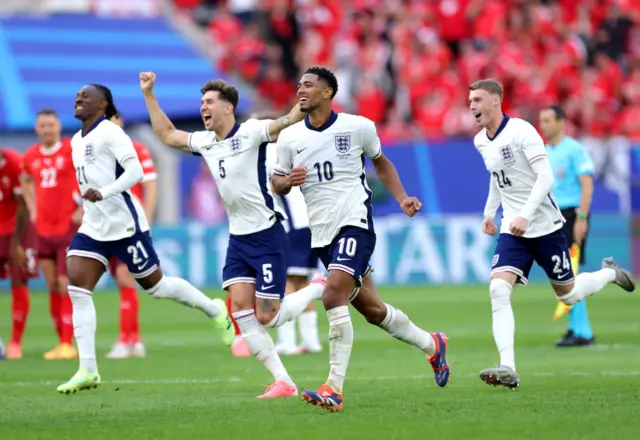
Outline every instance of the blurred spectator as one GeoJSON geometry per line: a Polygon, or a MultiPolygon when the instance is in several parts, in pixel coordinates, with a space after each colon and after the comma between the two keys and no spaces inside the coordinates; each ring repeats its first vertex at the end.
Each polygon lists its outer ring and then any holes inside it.
{"type": "MultiPolygon", "coordinates": [[[[401,135],[410,123],[428,137],[471,135],[474,130],[465,116],[467,84],[481,77],[493,77],[503,82],[506,93],[504,109],[514,115],[535,121],[539,108],[556,102],[564,106],[576,135],[611,136],[617,129],[629,133],[638,131],[629,124],[637,115],[640,97],[640,72],[636,66],[640,61],[640,1],[633,0],[255,0],[217,0],[217,6],[212,10],[209,27],[220,66],[224,71],[238,74],[255,85],[262,97],[279,110],[289,102],[282,94],[297,82],[299,72],[310,65],[323,64],[334,70],[340,82],[340,89],[334,105],[347,111],[363,114],[382,126],[381,133],[401,135]]],[[[192,8],[195,0],[175,0],[192,8]]]]}
{"type": "Polygon", "coordinates": [[[206,162],[202,161],[200,165],[199,172],[192,179],[190,191],[188,198],[189,203],[188,210],[191,217],[197,221],[211,225],[216,225],[224,222],[226,218],[226,214],[218,193],[216,184],[206,162]]]}

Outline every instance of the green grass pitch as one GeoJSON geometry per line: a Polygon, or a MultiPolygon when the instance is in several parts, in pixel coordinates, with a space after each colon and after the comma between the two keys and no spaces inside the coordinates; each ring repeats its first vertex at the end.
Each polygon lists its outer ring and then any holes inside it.
{"type": "MultiPolygon", "coordinates": [[[[407,312],[416,323],[431,331],[445,331],[450,339],[449,358],[452,370],[451,384],[442,390],[435,385],[429,366],[419,351],[395,340],[379,329],[369,325],[353,310],[356,337],[345,386],[345,409],[334,414],[304,404],[300,399],[256,400],[271,377],[254,358],[235,359],[218,341],[218,336],[200,313],[169,301],[155,301],[141,294],[141,325],[149,356],[144,359],[108,360],[103,358],[117,334],[117,294],[97,293],[95,298],[98,315],[97,347],[103,387],[69,396],[58,395],[54,389],[76,371],[77,361],[44,361],[41,354],[55,344],[46,295],[32,295],[31,312],[23,344],[25,359],[0,362],[0,439],[182,439],[297,439],[315,437],[338,439],[605,439],[636,439],[640,428],[640,297],[611,286],[588,302],[598,346],[588,348],[556,349],[553,342],[566,330],[566,317],[555,323],[550,320],[555,304],[550,288],[541,284],[517,289],[513,298],[516,317],[516,358],[522,386],[515,391],[488,387],[478,379],[478,372],[499,362],[491,333],[491,310],[487,286],[389,287],[381,289],[386,300],[407,312]]],[[[325,314],[319,314],[325,352],[315,355],[282,358],[300,389],[320,385],[328,373],[327,328],[325,314]]],[[[6,342],[10,332],[10,295],[0,295],[0,333],[6,342]]]]}

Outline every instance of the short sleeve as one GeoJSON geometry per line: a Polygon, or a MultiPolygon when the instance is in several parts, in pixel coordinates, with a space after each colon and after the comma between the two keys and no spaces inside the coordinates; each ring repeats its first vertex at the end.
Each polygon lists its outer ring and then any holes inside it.
{"type": "Polygon", "coordinates": [[[572,155],[572,159],[575,170],[578,177],[585,175],[594,175],[594,165],[592,160],[587,150],[582,145],[577,145],[575,150],[572,155]]]}
{"type": "Polygon", "coordinates": [[[277,156],[276,145],[272,144],[268,144],[266,148],[266,165],[269,177],[273,174],[273,169],[274,171],[277,161],[277,156]]]}
{"type": "Polygon", "coordinates": [[[290,174],[293,167],[293,162],[292,151],[287,140],[287,136],[283,136],[283,133],[281,133],[278,139],[276,146],[276,162],[273,168],[273,174],[284,176],[286,176],[290,174]]]}
{"type": "Polygon", "coordinates": [[[215,133],[211,131],[199,131],[195,132],[189,133],[188,138],[188,145],[191,151],[195,155],[201,155],[201,151],[205,146],[209,145],[215,141],[215,138],[211,140],[212,132],[214,137],[215,133]]]}
{"type": "Polygon", "coordinates": [[[247,120],[244,124],[251,138],[252,142],[255,142],[255,144],[260,145],[264,143],[268,143],[272,142],[269,133],[269,126],[272,120],[260,120],[252,118],[252,119],[247,120]]]}
{"type": "Polygon", "coordinates": [[[110,132],[109,135],[108,147],[114,158],[121,164],[126,160],[132,157],[137,159],[137,155],[131,139],[121,128],[114,124],[109,127],[110,132]]]}
{"type": "Polygon", "coordinates": [[[547,157],[546,149],[543,141],[541,137],[533,126],[527,122],[523,121],[520,135],[521,137],[521,146],[524,153],[530,164],[536,161],[547,157]]]}
{"type": "Polygon", "coordinates": [[[144,173],[143,182],[147,181],[156,180],[157,174],[153,160],[153,159],[149,151],[145,145],[138,143],[134,143],[134,145],[144,173]]]}
{"type": "Polygon", "coordinates": [[[377,132],[375,125],[370,119],[363,118],[364,122],[362,128],[362,147],[365,155],[372,159],[376,159],[380,157],[382,153],[381,148],[381,143],[379,138],[377,132]]]}

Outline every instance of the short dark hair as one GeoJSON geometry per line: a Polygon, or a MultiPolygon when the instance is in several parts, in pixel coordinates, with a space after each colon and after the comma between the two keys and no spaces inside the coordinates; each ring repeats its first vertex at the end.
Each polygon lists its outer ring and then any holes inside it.
{"type": "Polygon", "coordinates": [[[331,99],[332,99],[336,96],[338,89],[338,83],[337,79],[335,75],[332,71],[325,67],[319,66],[313,66],[305,70],[304,74],[312,74],[316,75],[321,80],[327,83],[330,88],[332,88],[332,92],[331,99]]]}
{"type": "Polygon", "coordinates": [[[556,120],[565,120],[567,116],[565,112],[561,106],[557,104],[556,104],[543,108],[543,110],[549,110],[553,111],[555,116],[556,120]]]}
{"type": "Polygon", "coordinates": [[[202,96],[209,91],[217,91],[219,94],[219,98],[231,103],[235,110],[236,106],[237,107],[239,99],[239,93],[235,86],[220,79],[216,79],[207,81],[201,89],[202,96]]]}
{"type": "Polygon", "coordinates": [[[107,102],[107,106],[105,110],[105,115],[106,119],[111,119],[114,115],[118,114],[118,110],[115,106],[112,93],[110,89],[106,86],[99,84],[89,84],[98,90],[103,94],[104,98],[107,102]]]}
{"type": "Polygon", "coordinates": [[[501,83],[496,80],[492,79],[483,79],[481,80],[477,80],[470,84],[469,89],[471,91],[480,90],[484,90],[492,94],[497,94],[502,102],[504,95],[504,89],[501,83]]]}
{"type": "Polygon", "coordinates": [[[58,113],[54,110],[50,108],[46,108],[39,110],[36,115],[36,117],[43,115],[46,116],[53,116],[59,119],[59,117],[58,113]]]}

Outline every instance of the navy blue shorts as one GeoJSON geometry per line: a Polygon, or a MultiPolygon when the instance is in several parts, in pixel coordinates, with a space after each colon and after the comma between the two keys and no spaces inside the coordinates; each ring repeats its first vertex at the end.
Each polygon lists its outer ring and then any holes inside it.
{"type": "Polygon", "coordinates": [[[353,226],[346,226],[340,230],[338,234],[328,246],[316,249],[319,257],[327,270],[340,270],[352,275],[356,282],[356,287],[360,287],[364,278],[370,273],[371,269],[369,263],[375,247],[376,239],[375,233],[366,229],[353,226]]]}
{"type": "Polygon", "coordinates": [[[499,272],[511,272],[518,275],[518,283],[527,284],[530,270],[534,261],[543,269],[552,284],[561,285],[570,284],[575,280],[571,265],[569,251],[563,231],[560,229],[550,234],[534,238],[517,237],[513,235],[504,233],[500,234],[492,262],[492,275],[499,272]]]}
{"type": "Polygon", "coordinates": [[[286,250],[288,246],[287,237],[282,224],[278,221],[268,229],[251,234],[243,235],[230,235],[223,274],[223,290],[236,283],[251,283],[256,285],[256,297],[268,299],[282,299],[285,293],[286,281],[286,250]]]}
{"type": "Polygon", "coordinates": [[[318,271],[319,259],[316,250],[311,248],[311,232],[309,228],[303,228],[299,229],[291,229],[287,234],[289,246],[287,254],[287,275],[296,276],[303,276],[307,277],[312,275],[318,271]]]}
{"type": "Polygon", "coordinates": [[[77,256],[96,259],[104,264],[107,269],[109,268],[109,261],[113,256],[124,263],[133,277],[138,279],[147,277],[153,273],[159,266],[159,260],[152,243],[150,232],[136,232],[133,236],[115,241],[101,241],[95,240],[87,235],[82,233],[76,233],[72,240],[67,253],[67,257],[72,256],[77,256]]]}

